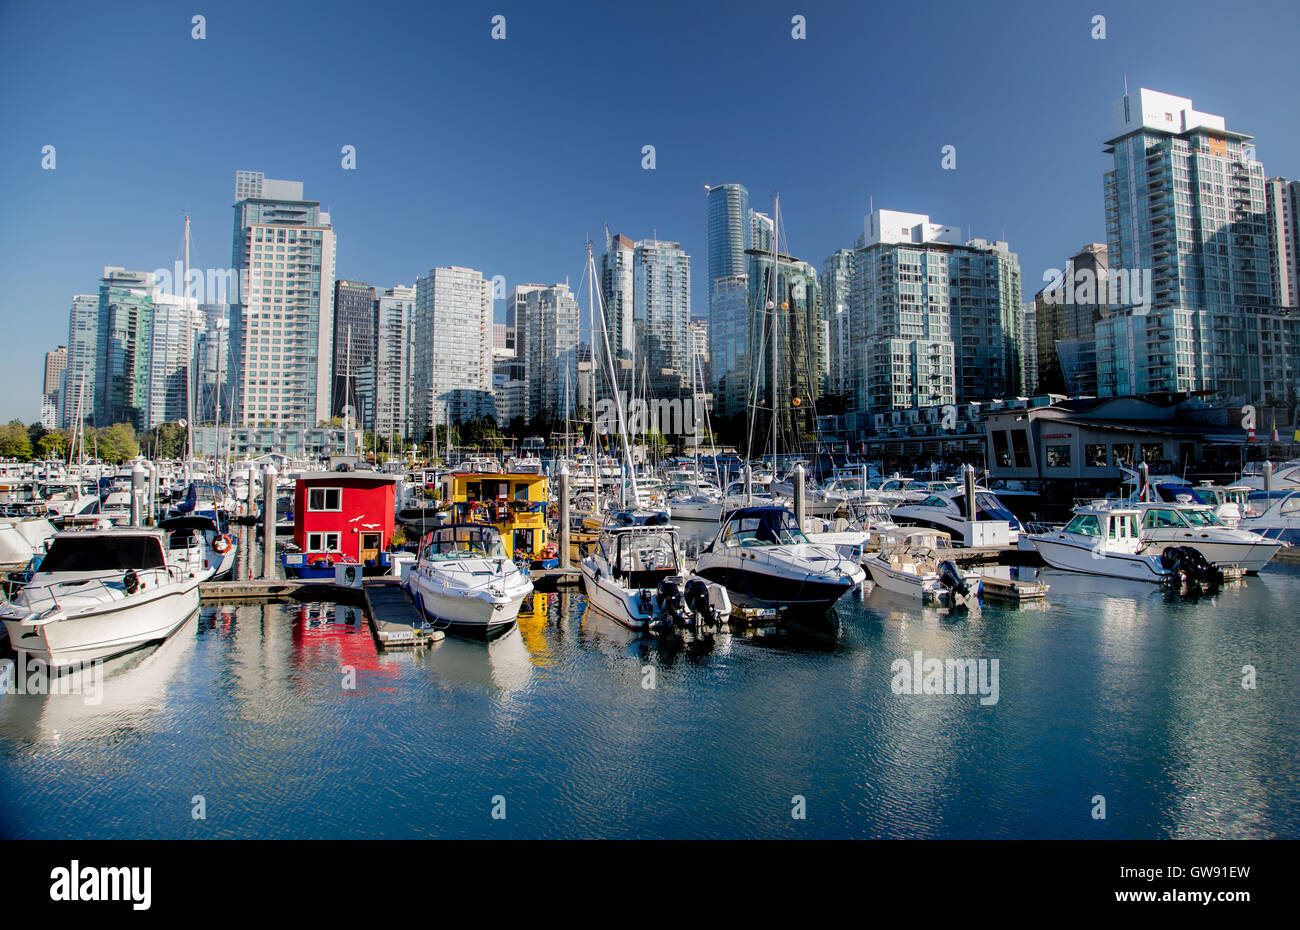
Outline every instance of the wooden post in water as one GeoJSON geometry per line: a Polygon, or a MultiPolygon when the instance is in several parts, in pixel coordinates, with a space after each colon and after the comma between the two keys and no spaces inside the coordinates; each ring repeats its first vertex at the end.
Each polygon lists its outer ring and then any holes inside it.
{"type": "Polygon", "coordinates": [[[263,524],[264,535],[263,542],[263,561],[262,574],[263,578],[274,578],[275,559],[276,525],[277,521],[276,490],[277,469],[273,463],[268,463],[263,478],[264,519],[263,524]]]}
{"type": "Polygon", "coordinates": [[[963,474],[967,527],[964,542],[968,545],[974,544],[974,529],[973,525],[976,520],[977,514],[975,495],[975,474],[973,465],[965,464],[962,469],[963,474]]]}
{"type": "Polygon", "coordinates": [[[559,546],[560,566],[566,568],[571,564],[570,518],[569,514],[570,476],[567,464],[562,464],[559,473],[559,546]]]}
{"type": "Polygon", "coordinates": [[[251,465],[248,474],[248,478],[246,490],[245,511],[244,516],[250,520],[254,518],[255,514],[254,506],[256,497],[256,477],[251,465]]]}

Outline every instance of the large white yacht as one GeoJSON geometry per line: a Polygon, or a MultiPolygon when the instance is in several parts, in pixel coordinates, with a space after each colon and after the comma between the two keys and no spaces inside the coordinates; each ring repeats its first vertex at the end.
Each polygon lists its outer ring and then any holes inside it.
{"type": "Polygon", "coordinates": [[[58,533],[31,579],[0,612],[12,645],[55,667],[110,657],[167,637],[198,608],[198,586],[204,574],[188,548],[171,556],[168,537],[161,531],[137,528],[58,533]]]}
{"type": "Polygon", "coordinates": [[[514,626],[524,598],[533,592],[533,582],[508,558],[498,530],[489,525],[461,523],[439,527],[426,534],[421,542],[415,566],[409,573],[405,583],[415,603],[435,628],[473,639],[490,640],[507,633],[514,626]]]}
{"type": "Polygon", "coordinates": [[[728,515],[714,540],[700,553],[695,572],[707,580],[723,585],[734,602],[747,607],[815,612],[825,612],[847,591],[866,580],[865,571],[853,561],[841,557],[834,547],[811,544],[791,512],[783,507],[741,507],[728,515]]]}

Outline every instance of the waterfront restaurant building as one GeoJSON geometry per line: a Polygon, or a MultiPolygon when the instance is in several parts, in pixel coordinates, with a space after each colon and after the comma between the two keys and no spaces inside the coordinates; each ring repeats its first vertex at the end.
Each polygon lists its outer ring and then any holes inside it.
{"type": "Polygon", "coordinates": [[[1246,443],[1246,433],[1234,425],[1216,425],[1179,408],[1179,404],[1134,397],[1061,400],[1048,406],[989,411],[986,420],[987,459],[991,478],[1053,481],[1106,482],[1122,480],[1121,467],[1135,468],[1145,461],[1154,473],[1182,473],[1186,467],[1202,463],[1208,446],[1240,448],[1246,443]]]}

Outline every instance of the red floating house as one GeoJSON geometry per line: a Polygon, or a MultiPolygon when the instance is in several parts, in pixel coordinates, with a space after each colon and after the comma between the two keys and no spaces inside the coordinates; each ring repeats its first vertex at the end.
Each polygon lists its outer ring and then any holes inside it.
{"type": "Polygon", "coordinates": [[[301,577],[332,576],[335,564],[359,564],[373,572],[382,572],[388,564],[387,551],[394,538],[396,477],[376,472],[308,472],[298,478],[295,489],[293,542],[298,551],[285,556],[285,570],[301,577]]]}

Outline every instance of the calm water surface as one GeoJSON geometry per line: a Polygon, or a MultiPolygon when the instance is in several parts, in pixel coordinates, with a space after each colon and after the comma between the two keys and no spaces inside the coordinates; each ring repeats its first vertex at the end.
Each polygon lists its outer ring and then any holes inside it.
{"type": "Polygon", "coordinates": [[[590,610],[577,593],[536,595],[517,631],[490,646],[450,639],[419,653],[378,654],[360,609],[330,604],[207,605],[164,645],[110,663],[101,704],[88,706],[81,695],[0,694],[0,837],[1096,837],[1101,838],[1300,836],[1300,569],[1274,565],[1259,576],[1198,601],[1168,600],[1152,586],[1047,571],[1049,602],[1020,609],[986,603],[961,615],[923,608],[884,591],[845,598],[827,620],[759,636],[731,633],[673,643],[641,638],[590,610]],[[984,707],[976,695],[896,695],[890,664],[919,650],[925,658],[998,659],[998,702],[984,707]],[[1092,818],[1097,794],[1105,797],[1106,820],[1092,818]],[[792,818],[794,796],[803,797],[807,819],[792,818]],[[1256,669],[1256,688],[1241,687],[1246,665],[1256,669]],[[192,817],[200,795],[207,817],[192,817]]]}

